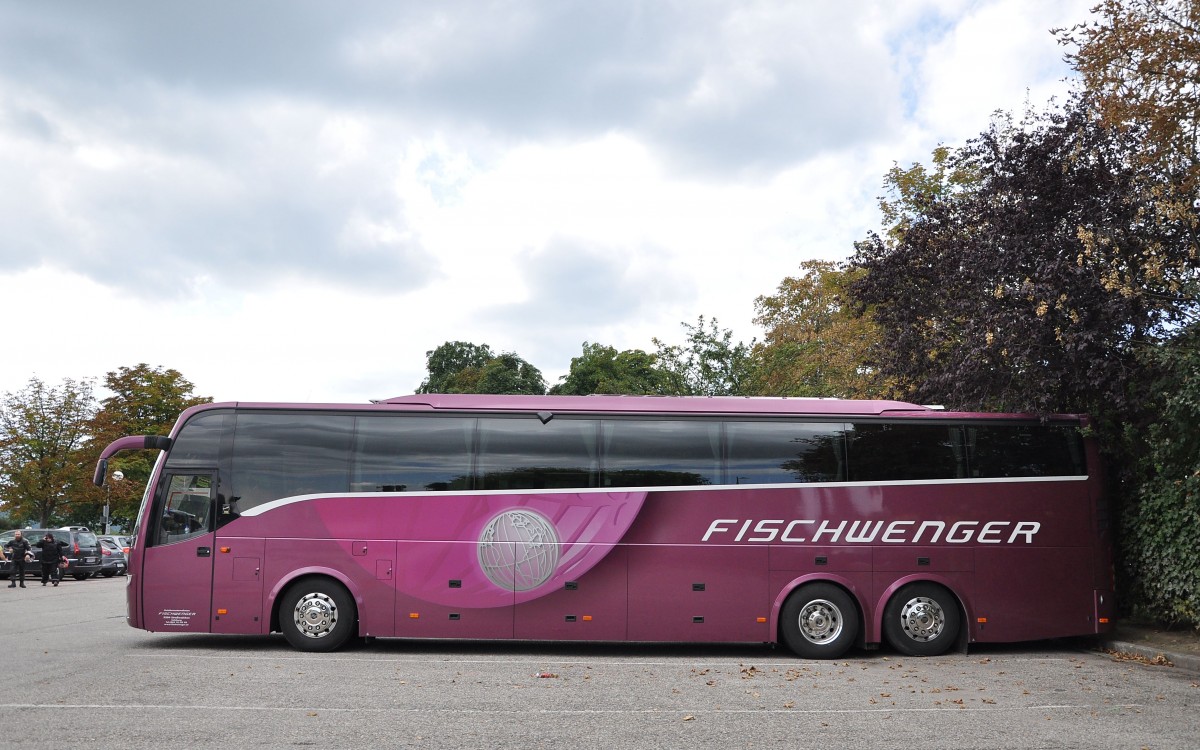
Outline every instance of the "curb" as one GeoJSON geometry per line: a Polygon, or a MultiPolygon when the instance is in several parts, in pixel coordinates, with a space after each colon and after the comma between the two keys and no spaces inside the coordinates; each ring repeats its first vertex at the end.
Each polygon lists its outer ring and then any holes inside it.
{"type": "Polygon", "coordinates": [[[1151,665],[1160,665],[1159,659],[1165,659],[1175,668],[1188,672],[1200,674],[1200,656],[1169,651],[1127,641],[1115,640],[1102,640],[1095,643],[1096,648],[1105,652],[1116,652],[1120,654],[1130,654],[1151,665]]]}

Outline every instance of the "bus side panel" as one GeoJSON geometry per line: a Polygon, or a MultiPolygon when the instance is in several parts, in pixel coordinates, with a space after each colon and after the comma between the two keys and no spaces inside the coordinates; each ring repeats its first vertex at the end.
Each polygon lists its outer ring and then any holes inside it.
{"type": "Polygon", "coordinates": [[[501,590],[461,562],[478,559],[476,542],[454,541],[399,541],[397,545],[397,565],[396,576],[400,589],[395,598],[395,634],[400,637],[418,638],[511,639],[514,634],[514,616],[515,592],[501,590]],[[406,593],[414,588],[404,581],[423,580],[422,586],[416,590],[437,592],[438,601],[434,602],[406,593]]]}
{"type": "Polygon", "coordinates": [[[265,550],[265,541],[260,538],[223,538],[218,536],[214,552],[212,632],[251,634],[267,632],[268,625],[262,616],[262,562],[265,550]]]}
{"type": "Polygon", "coordinates": [[[143,547],[135,544],[130,551],[130,559],[127,572],[126,587],[126,614],[127,624],[133,628],[144,629],[143,618],[141,612],[141,599],[140,595],[143,564],[143,547]]]}
{"type": "Polygon", "coordinates": [[[779,641],[778,620],[788,597],[796,591],[811,583],[832,583],[844,589],[856,602],[861,611],[862,618],[859,639],[866,643],[876,643],[880,640],[877,631],[874,627],[871,595],[872,577],[870,571],[822,568],[817,572],[803,573],[799,571],[772,570],[769,579],[769,589],[774,595],[770,626],[770,641],[779,641]]]}
{"type": "MultiPolygon", "coordinates": [[[[786,601],[786,595],[808,583],[832,582],[845,589],[865,611],[860,636],[871,642],[868,626],[871,621],[870,601],[872,560],[872,550],[868,547],[844,547],[776,544],[769,547],[770,573],[769,590],[775,602],[774,610],[777,614],[786,601]]],[[[772,622],[772,639],[778,639],[777,623],[772,622]]]]}
{"type": "Polygon", "coordinates": [[[872,550],[868,547],[845,547],[777,544],[770,547],[770,570],[775,571],[785,571],[799,574],[832,572],[868,572],[872,570],[872,550]]]}
{"type": "Polygon", "coordinates": [[[143,629],[153,632],[210,632],[213,561],[212,549],[215,539],[215,533],[208,533],[171,544],[149,547],[142,550],[141,600],[143,629]]]}
{"type": "Polygon", "coordinates": [[[993,547],[976,549],[976,616],[988,619],[986,624],[974,631],[975,639],[982,642],[1021,641],[1095,633],[1095,592],[1090,584],[1094,553],[1090,547],[999,548],[993,547]]]}
{"type": "Polygon", "coordinates": [[[768,591],[768,550],[767,546],[664,545],[662,546],[629,546],[629,640],[709,642],[765,642],[769,639],[771,598],[768,591]]]}
{"type": "Polygon", "coordinates": [[[570,640],[605,640],[618,641],[627,639],[628,603],[628,551],[624,546],[618,546],[609,551],[602,562],[576,580],[564,582],[557,590],[539,598],[517,605],[515,615],[515,634],[518,639],[570,640]]]}
{"type": "MultiPolygon", "coordinates": [[[[277,596],[286,590],[292,579],[311,573],[329,576],[348,586],[358,609],[360,635],[389,636],[395,629],[394,613],[395,591],[393,580],[392,562],[395,558],[395,542],[390,540],[306,539],[287,538],[266,540],[263,569],[265,590],[276,592],[277,596]]],[[[286,617],[288,613],[280,612],[280,617],[286,617]]]]}
{"type": "Polygon", "coordinates": [[[977,580],[975,574],[969,571],[930,572],[923,569],[920,571],[903,574],[893,571],[873,574],[873,613],[869,625],[869,632],[875,641],[882,641],[886,639],[886,627],[884,621],[887,605],[909,584],[931,583],[948,590],[960,607],[960,615],[965,617],[960,626],[967,632],[969,639],[974,640],[973,631],[968,626],[968,621],[976,617],[975,600],[973,594],[977,580]]]}
{"type": "Polygon", "coordinates": [[[1116,610],[1115,583],[1115,571],[1113,555],[1113,527],[1112,511],[1105,488],[1105,480],[1096,442],[1088,440],[1088,462],[1093,472],[1089,480],[1089,494],[1092,504],[1095,546],[1093,558],[1096,605],[1097,632],[1111,632],[1116,610]]]}
{"type": "Polygon", "coordinates": [[[947,587],[956,597],[964,599],[967,615],[971,613],[970,597],[975,585],[974,566],[974,549],[966,547],[930,546],[893,546],[889,547],[873,547],[872,552],[874,570],[872,600],[876,606],[867,631],[873,640],[882,640],[884,636],[882,628],[882,613],[894,591],[890,591],[898,581],[930,581],[947,587]]]}

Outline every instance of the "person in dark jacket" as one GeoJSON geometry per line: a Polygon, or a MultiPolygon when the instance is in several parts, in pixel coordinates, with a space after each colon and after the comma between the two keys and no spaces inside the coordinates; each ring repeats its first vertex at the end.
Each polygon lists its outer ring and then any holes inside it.
{"type": "Polygon", "coordinates": [[[12,577],[9,587],[16,587],[18,580],[21,588],[25,588],[24,576],[25,572],[26,558],[32,551],[29,542],[24,539],[21,531],[17,529],[12,540],[4,545],[9,554],[13,566],[12,577]]]}
{"type": "Polygon", "coordinates": [[[33,546],[40,548],[37,556],[41,564],[42,582],[43,587],[47,584],[48,580],[52,580],[53,586],[57,586],[61,577],[60,568],[60,563],[65,560],[63,550],[66,544],[55,539],[52,533],[47,532],[42,540],[33,546]]]}

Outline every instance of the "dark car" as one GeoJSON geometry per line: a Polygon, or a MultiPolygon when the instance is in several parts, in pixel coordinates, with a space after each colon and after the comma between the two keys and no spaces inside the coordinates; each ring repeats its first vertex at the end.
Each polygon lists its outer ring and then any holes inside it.
{"type": "MultiPolygon", "coordinates": [[[[83,580],[96,573],[102,571],[102,557],[101,546],[95,534],[87,530],[67,529],[21,529],[23,535],[33,546],[50,532],[56,540],[67,545],[63,550],[69,565],[63,572],[63,577],[72,576],[77,580],[83,580]]],[[[26,564],[26,580],[40,579],[41,569],[36,557],[38,551],[35,546],[33,559],[26,564]]],[[[0,562],[0,579],[9,578],[14,570],[11,561],[0,562]]],[[[0,549],[14,538],[16,529],[0,533],[0,549]]]]}

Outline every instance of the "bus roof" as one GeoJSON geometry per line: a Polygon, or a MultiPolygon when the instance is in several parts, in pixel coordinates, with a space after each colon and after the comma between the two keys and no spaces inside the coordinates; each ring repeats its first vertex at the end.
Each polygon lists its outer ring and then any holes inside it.
{"type": "Polygon", "coordinates": [[[827,398],[662,396],[624,395],[556,396],[448,394],[413,394],[384,400],[376,403],[394,406],[453,411],[488,411],[622,413],[743,414],[879,415],[893,412],[922,413],[935,411],[930,407],[889,400],[848,400],[827,398]]]}
{"type": "Polygon", "coordinates": [[[781,397],[599,395],[582,396],[455,394],[414,394],[359,404],[335,403],[236,402],[207,403],[189,408],[180,416],[179,425],[198,412],[224,408],[259,410],[286,410],[364,412],[508,412],[544,415],[564,414],[727,415],[846,417],[901,417],[967,419],[1071,420],[1076,421],[1086,420],[1086,416],[1074,414],[1049,415],[983,412],[955,412],[936,407],[891,400],[860,400],[827,398],[781,397]]]}

